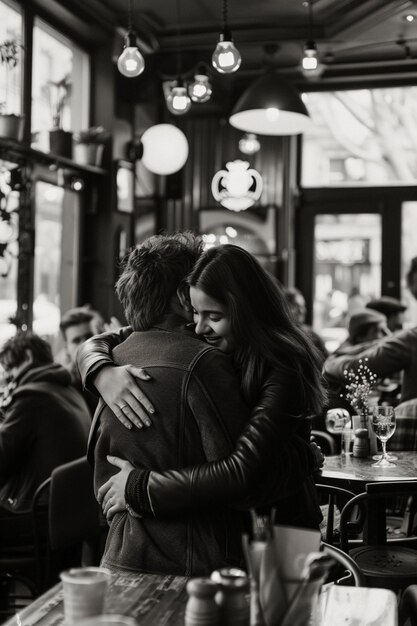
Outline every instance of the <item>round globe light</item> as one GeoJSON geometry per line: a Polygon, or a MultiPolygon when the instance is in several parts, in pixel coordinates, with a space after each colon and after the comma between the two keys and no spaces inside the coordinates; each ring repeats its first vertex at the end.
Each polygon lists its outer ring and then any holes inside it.
{"type": "Polygon", "coordinates": [[[184,165],[187,159],[189,150],[187,138],[182,131],[175,126],[170,124],[158,124],[147,129],[142,136],[141,139],[143,146],[143,154],[142,161],[145,166],[150,172],[161,175],[168,175],[179,171],[184,165]]]}

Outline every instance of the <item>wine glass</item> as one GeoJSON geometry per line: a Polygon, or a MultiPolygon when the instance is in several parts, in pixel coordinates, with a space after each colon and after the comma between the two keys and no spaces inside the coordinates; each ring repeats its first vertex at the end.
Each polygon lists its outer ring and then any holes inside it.
{"type": "Polygon", "coordinates": [[[377,406],[373,408],[372,419],[372,426],[376,436],[381,441],[382,447],[382,456],[380,460],[372,464],[373,467],[395,467],[395,464],[390,462],[386,450],[386,444],[388,440],[394,433],[396,425],[395,418],[395,412],[393,406],[377,406]]]}

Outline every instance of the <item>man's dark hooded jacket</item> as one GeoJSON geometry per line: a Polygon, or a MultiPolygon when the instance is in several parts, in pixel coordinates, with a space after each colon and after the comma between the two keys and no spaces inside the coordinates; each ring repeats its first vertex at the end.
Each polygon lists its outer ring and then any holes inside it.
{"type": "Polygon", "coordinates": [[[17,385],[12,394],[10,403],[4,411],[3,419],[0,425],[0,507],[16,513],[20,513],[30,510],[32,498],[38,486],[51,475],[53,469],[62,464],[85,455],[89,429],[91,420],[88,409],[82,397],[71,384],[71,377],[68,371],[58,364],[50,363],[29,369],[16,381],[17,385]]]}

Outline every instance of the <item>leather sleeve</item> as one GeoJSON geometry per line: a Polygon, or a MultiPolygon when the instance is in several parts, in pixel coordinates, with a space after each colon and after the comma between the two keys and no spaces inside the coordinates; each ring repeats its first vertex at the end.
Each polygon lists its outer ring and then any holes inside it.
{"type": "Polygon", "coordinates": [[[184,469],[161,472],[135,470],[130,474],[126,490],[126,499],[136,512],[146,515],[151,511],[156,516],[168,515],[182,511],[218,506],[224,503],[243,509],[255,506],[267,506],[299,490],[305,480],[316,468],[315,456],[305,438],[305,420],[289,413],[294,400],[292,396],[293,387],[281,372],[277,372],[268,378],[262,389],[261,400],[254,410],[232,453],[223,459],[184,469]],[[138,485],[142,485],[139,492],[144,493],[143,482],[146,482],[147,502],[140,502],[138,485]]]}
{"type": "Polygon", "coordinates": [[[331,356],[325,361],[323,371],[326,378],[331,381],[344,381],[344,371],[347,369],[356,369],[359,364],[359,359],[367,359],[367,365],[371,371],[379,377],[388,376],[408,367],[413,357],[413,348],[416,344],[417,340],[417,329],[413,328],[399,332],[383,340],[365,346],[355,346],[346,352],[346,354],[338,356],[331,356]]]}
{"type": "Polygon", "coordinates": [[[124,341],[134,330],[130,327],[125,327],[113,332],[108,332],[97,335],[87,340],[78,348],[76,356],[77,365],[83,385],[87,390],[97,395],[97,391],[92,380],[101,367],[108,365],[115,366],[110,352],[118,345],[124,341]]]}

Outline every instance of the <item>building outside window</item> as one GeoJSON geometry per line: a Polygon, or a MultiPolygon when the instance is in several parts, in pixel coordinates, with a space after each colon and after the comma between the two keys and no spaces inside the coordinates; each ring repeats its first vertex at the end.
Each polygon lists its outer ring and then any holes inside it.
{"type": "Polygon", "coordinates": [[[415,105],[417,98],[417,86],[351,90],[328,92],[314,92],[303,95],[313,122],[313,128],[303,136],[303,150],[302,183],[303,187],[324,187],[342,185],[365,185],[414,184],[417,179],[417,157],[414,138],[417,132],[417,118],[415,114],[415,105]]]}

